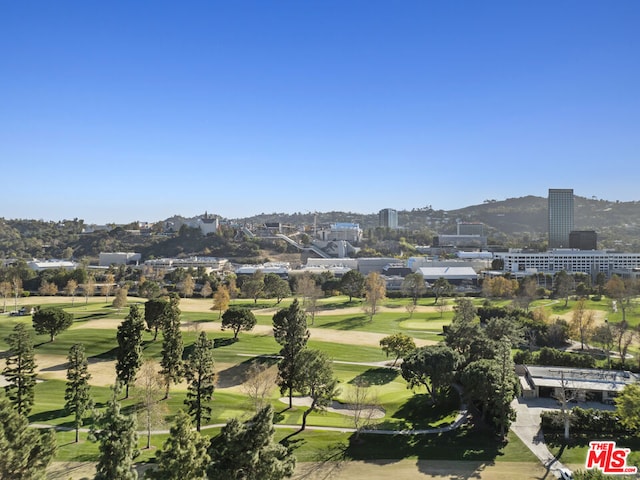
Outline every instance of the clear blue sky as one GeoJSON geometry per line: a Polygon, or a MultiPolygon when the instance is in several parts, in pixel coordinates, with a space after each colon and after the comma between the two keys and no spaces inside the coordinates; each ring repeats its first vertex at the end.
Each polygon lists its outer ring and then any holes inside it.
{"type": "Polygon", "coordinates": [[[93,223],[161,220],[174,214],[191,216],[208,211],[231,219],[260,213],[337,210],[370,213],[386,207],[408,209],[426,206],[448,210],[484,202],[528,195],[546,196],[548,188],[573,188],[576,195],[622,201],[640,200],[640,6],[639,0],[435,1],[158,1],[113,2],[0,0],[0,217],[57,220],[77,217],[93,223]]]}

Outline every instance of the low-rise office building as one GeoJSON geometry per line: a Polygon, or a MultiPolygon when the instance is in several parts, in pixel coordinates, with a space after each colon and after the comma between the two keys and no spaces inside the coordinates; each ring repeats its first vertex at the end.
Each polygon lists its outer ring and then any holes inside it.
{"type": "Polygon", "coordinates": [[[541,397],[560,398],[564,388],[566,397],[579,402],[590,401],[611,402],[626,386],[640,381],[640,376],[631,372],[625,371],[542,366],[522,365],[517,368],[521,379],[522,395],[526,398],[536,398],[541,397]]]}

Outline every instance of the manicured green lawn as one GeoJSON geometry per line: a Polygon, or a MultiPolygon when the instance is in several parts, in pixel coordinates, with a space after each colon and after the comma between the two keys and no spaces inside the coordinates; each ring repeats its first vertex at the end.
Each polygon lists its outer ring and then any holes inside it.
{"type": "MultiPolygon", "coordinates": [[[[277,428],[277,439],[289,437],[288,441],[295,450],[299,461],[312,461],[320,459],[436,458],[448,460],[516,461],[535,462],[535,458],[515,436],[510,434],[507,445],[497,442],[492,434],[466,426],[454,432],[422,436],[362,434],[359,441],[354,441],[351,433],[309,431],[289,436],[296,431],[277,428]]],[[[423,390],[411,391],[397,370],[363,363],[375,363],[388,360],[379,347],[317,341],[312,335],[308,345],[326,352],[334,361],[334,371],[339,381],[340,392],[335,400],[347,403],[358,382],[367,382],[374,402],[384,408],[386,416],[379,421],[378,429],[408,429],[431,428],[449,424],[455,419],[460,402],[456,394],[443,406],[434,406],[423,390]]],[[[334,314],[316,316],[313,328],[353,334],[368,332],[386,335],[402,332],[415,338],[442,341],[442,328],[450,323],[454,312],[414,312],[412,316],[405,309],[409,299],[387,299],[382,305],[393,310],[377,313],[371,322],[360,309],[363,300],[342,296],[320,299],[321,308],[334,314]],[[349,313],[340,313],[338,309],[356,307],[349,313]]],[[[93,320],[112,319],[117,323],[125,318],[128,308],[117,312],[102,298],[97,297],[86,305],[79,297],[72,308],[70,302],[61,305],[74,314],[75,324],[50,343],[47,335],[35,335],[36,353],[59,357],[62,365],[70,348],[75,342],[84,344],[88,357],[113,361],[117,348],[115,328],[88,328],[93,320]]],[[[219,330],[218,312],[206,310],[201,312],[183,312],[181,320],[203,326],[215,343],[214,355],[220,377],[234,385],[240,385],[247,367],[258,356],[269,358],[278,354],[280,347],[268,333],[241,332],[237,342],[232,341],[232,333],[219,330]]],[[[63,410],[65,381],[48,379],[36,386],[36,402],[30,417],[31,422],[70,427],[73,419],[63,410]]],[[[224,423],[235,416],[247,420],[253,412],[248,398],[240,388],[215,390],[212,417],[207,423],[224,423]]],[[[86,440],[87,433],[81,434],[81,444],[73,444],[74,432],[58,432],[58,460],[96,460],[97,445],[86,440]]],[[[261,313],[264,309],[285,308],[294,300],[289,297],[277,305],[275,300],[234,299],[233,304],[246,306],[254,311],[260,325],[271,325],[273,312],[261,313]]],[[[293,407],[281,402],[279,389],[274,388],[269,399],[278,414],[277,423],[299,425],[306,407],[293,407]]],[[[335,413],[312,413],[308,419],[308,425],[352,427],[350,417],[335,413]]],[[[185,391],[174,389],[166,403],[165,428],[170,428],[173,415],[184,406],[185,391]]],[[[563,300],[544,300],[533,302],[530,308],[543,307],[553,316],[570,312],[576,303],[572,299],[565,309],[563,300]]],[[[0,321],[0,352],[7,348],[5,339],[17,321],[31,326],[31,318],[1,316],[0,321]]],[[[586,444],[576,444],[557,451],[566,463],[579,464],[585,460],[586,444]]],[[[144,332],[143,354],[147,358],[159,359],[162,346],[162,335],[154,342],[152,332],[144,332]]],[[[621,321],[621,312],[614,314],[610,311],[610,300],[603,298],[600,302],[589,301],[587,308],[605,311],[611,322],[621,321]]],[[[102,407],[111,394],[110,388],[93,386],[91,391],[98,408],[102,407]]],[[[197,327],[183,332],[186,358],[196,337],[197,327]]],[[[125,412],[136,410],[135,388],[131,388],[131,399],[121,401],[125,412]]],[[[640,315],[634,308],[627,308],[627,319],[633,325],[640,323],[640,315]]],[[[165,441],[167,434],[153,434],[152,443],[157,449],[165,441]]],[[[137,461],[152,459],[156,449],[142,451],[137,461]]],[[[420,299],[419,306],[432,306],[433,298],[420,299]]],[[[216,435],[218,428],[203,429],[205,435],[216,435]]],[[[202,300],[202,306],[211,306],[212,300],[202,300]]],[[[480,306],[485,299],[473,299],[475,305],[480,306]]],[[[508,305],[507,300],[491,303],[495,305],[508,305]]],[[[145,446],[146,438],[141,434],[140,446],[145,446]]],[[[29,299],[30,304],[38,305],[36,297],[29,299]]],[[[631,450],[640,451],[640,445],[633,444],[631,450]]],[[[634,453],[631,458],[640,461],[640,454],[634,453]]],[[[91,418],[87,418],[85,427],[91,424],[91,418]]]]}

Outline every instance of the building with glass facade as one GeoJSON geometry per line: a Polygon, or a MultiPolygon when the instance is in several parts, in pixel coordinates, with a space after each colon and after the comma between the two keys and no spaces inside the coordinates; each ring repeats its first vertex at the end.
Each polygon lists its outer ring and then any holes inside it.
{"type": "Polygon", "coordinates": [[[379,226],[384,228],[397,229],[398,227],[398,215],[396,210],[388,208],[379,211],[379,226]]]}
{"type": "Polygon", "coordinates": [[[569,240],[571,231],[574,230],[574,202],[573,189],[549,189],[548,196],[548,216],[549,248],[568,248],[570,244],[569,240]]]}

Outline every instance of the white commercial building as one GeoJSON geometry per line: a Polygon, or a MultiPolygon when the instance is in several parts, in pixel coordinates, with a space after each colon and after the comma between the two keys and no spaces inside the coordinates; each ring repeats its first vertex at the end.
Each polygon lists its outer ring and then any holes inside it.
{"type": "Polygon", "coordinates": [[[603,250],[596,250],[588,251],[568,249],[556,249],[541,253],[526,253],[519,250],[512,250],[508,252],[495,252],[494,256],[504,262],[503,271],[514,273],[543,273],[552,275],[563,270],[569,273],[582,273],[590,275],[594,278],[597,274],[602,272],[608,277],[619,271],[626,271],[636,268],[640,268],[640,253],[615,253],[603,250]]]}
{"type": "Polygon", "coordinates": [[[125,252],[100,252],[99,257],[99,266],[107,267],[113,265],[122,265],[137,264],[141,259],[141,253],[125,252]]]}

